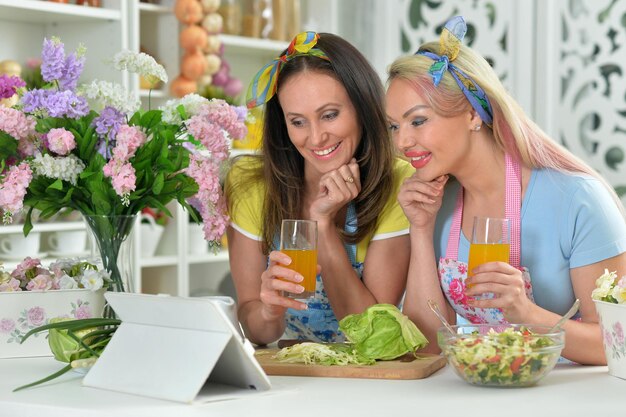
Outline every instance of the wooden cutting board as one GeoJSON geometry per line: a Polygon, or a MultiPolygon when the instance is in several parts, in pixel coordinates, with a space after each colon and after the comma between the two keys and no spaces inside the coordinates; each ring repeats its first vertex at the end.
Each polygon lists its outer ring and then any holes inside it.
{"type": "Polygon", "coordinates": [[[255,356],[261,366],[268,375],[329,377],[383,379],[398,379],[405,380],[425,378],[444,366],[446,362],[443,356],[428,354],[420,354],[419,358],[411,360],[412,356],[405,355],[405,357],[390,361],[378,361],[372,365],[348,365],[342,366],[334,365],[330,366],[283,363],[273,357],[279,349],[261,349],[256,351],[255,356]]]}

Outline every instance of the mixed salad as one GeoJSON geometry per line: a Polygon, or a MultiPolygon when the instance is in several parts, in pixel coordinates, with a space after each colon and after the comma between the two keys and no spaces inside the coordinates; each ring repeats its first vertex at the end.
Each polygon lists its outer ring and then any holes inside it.
{"type": "Polygon", "coordinates": [[[543,376],[546,371],[550,370],[560,355],[562,345],[549,337],[536,333],[531,332],[528,328],[522,326],[515,328],[510,326],[501,332],[496,332],[493,328],[483,335],[476,331],[460,337],[455,336],[446,343],[442,343],[442,348],[448,359],[462,377],[470,383],[482,385],[515,386],[521,386],[533,384],[543,376]]]}

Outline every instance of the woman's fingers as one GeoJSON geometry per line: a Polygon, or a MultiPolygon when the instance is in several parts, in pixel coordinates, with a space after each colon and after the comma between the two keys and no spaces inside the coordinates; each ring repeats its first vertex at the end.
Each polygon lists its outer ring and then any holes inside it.
{"type": "Polygon", "coordinates": [[[263,303],[270,307],[277,306],[288,308],[293,308],[301,310],[306,309],[306,304],[297,301],[284,296],[284,292],[299,294],[304,291],[304,287],[298,283],[304,279],[302,275],[285,266],[291,264],[291,258],[287,255],[279,251],[272,251],[269,256],[270,264],[266,271],[264,271],[261,277],[262,282],[260,298],[263,303]]]}

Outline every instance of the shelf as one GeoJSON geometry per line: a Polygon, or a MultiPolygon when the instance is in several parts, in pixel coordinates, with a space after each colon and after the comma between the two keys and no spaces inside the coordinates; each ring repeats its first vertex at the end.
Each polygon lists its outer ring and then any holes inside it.
{"type": "Polygon", "coordinates": [[[140,11],[140,12],[150,14],[169,14],[173,13],[172,7],[168,6],[140,2],[138,6],[140,11]]]}
{"type": "Polygon", "coordinates": [[[225,49],[229,52],[244,53],[252,55],[274,55],[278,56],[289,44],[288,42],[239,36],[221,34],[220,38],[225,46],[225,49]]]}
{"type": "Polygon", "coordinates": [[[33,0],[0,0],[0,20],[17,22],[36,23],[80,22],[93,21],[121,21],[121,14],[120,10],[75,5],[33,0]]]}
{"type": "Polygon", "coordinates": [[[179,259],[177,255],[164,255],[162,256],[156,256],[149,258],[144,258],[140,260],[140,265],[142,268],[147,267],[173,266],[179,264],[179,259]]]}
{"type": "MultiPolygon", "coordinates": [[[[81,230],[86,228],[85,224],[80,221],[75,222],[61,222],[39,223],[34,224],[32,232],[49,232],[67,230],[81,230]]],[[[0,234],[8,234],[23,233],[23,224],[19,224],[17,225],[12,225],[0,226],[0,234]]]]}
{"type": "Polygon", "coordinates": [[[192,254],[188,255],[188,264],[210,263],[223,262],[228,262],[229,258],[228,257],[228,250],[222,250],[216,254],[210,252],[205,254],[192,254]]]}

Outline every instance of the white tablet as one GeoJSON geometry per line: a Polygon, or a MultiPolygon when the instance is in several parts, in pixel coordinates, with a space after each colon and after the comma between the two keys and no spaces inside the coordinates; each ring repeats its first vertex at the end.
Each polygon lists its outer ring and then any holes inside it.
{"type": "Polygon", "coordinates": [[[224,384],[242,389],[263,391],[270,388],[270,381],[254,357],[254,348],[240,331],[234,312],[234,303],[230,304],[222,297],[193,298],[127,293],[106,292],[105,297],[122,322],[100,358],[84,378],[83,385],[93,387],[182,402],[192,403],[205,383],[224,384]]]}

